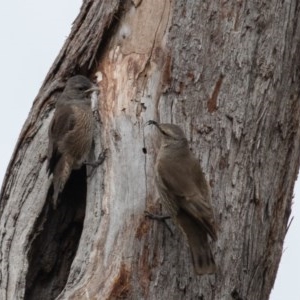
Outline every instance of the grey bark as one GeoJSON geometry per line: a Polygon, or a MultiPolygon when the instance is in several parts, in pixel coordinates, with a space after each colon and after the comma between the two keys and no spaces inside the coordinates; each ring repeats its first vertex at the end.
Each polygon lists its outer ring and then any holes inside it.
{"type": "Polygon", "coordinates": [[[84,2],[68,39],[49,72],[43,84],[21,133],[6,174],[1,193],[0,216],[0,299],[9,299],[97,299],[268,299],[277,271],[290,212],[294,182],[299,168],[300,132],[300,84],[300,6],[298,1],[170,1],[166,0],[116,1],[89,0],[84,2]],[[174,236],[161,224],[145,218],[144,209],[156,213],[161,211],[160,201],[154,183],[154,163],[159,141],[151,128],[143,129],[143,124],[150,119],[178,124],[183,128],[212,188],[212,199],[220,229],[218,241],[212,247],[219,269],[217,275],[197,277],[193,272],[189,250],[182,236],[170,222],[174,236]],[[80,178],[80,193],[73,195],[55,213],[49,210],[47,193],[50,182],[46,175],[47,130],[53,113],[53,106],[64,85],[65,80],[74,74],[97,75],[101,93],[98,106],[100,116],[95,133],[95,145],[91,156],[96,157],[104,147],[109,149],[109,155],[103,166],[86,179],[85,173],[74,177],[80,178]],[[40,272],[49,276],[42,283],[40,272]]]}

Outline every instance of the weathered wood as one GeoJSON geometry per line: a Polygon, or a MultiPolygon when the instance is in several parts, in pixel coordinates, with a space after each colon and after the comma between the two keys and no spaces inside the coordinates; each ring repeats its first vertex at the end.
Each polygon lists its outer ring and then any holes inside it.
{"type": "MultiPolygon", "coordinates": [[[[26,288],[34,286],[28,274],[36,274],[39,262],[30,254],[39,252],[41,236],[47,240],[47,230],[54,229],[58,231],[67,226],[60,218],[70,205],[69,225],[78,222],[82,228],[75,235],[60,235],[78,251],[63,261],[70,266],[43,286],[42,292],[31,290],[30,297],[38,299],[39,293],[51,299],[59,299],[268,299],[276,275],[291,206],[293,186],[299,166],[300,140],[300,93],[299,89],[300,69],[300,7],[296,0],[287,2],[267,1],[187,1],[179,0],[105,1],[85,1],[69,37],[44,82],[22,131],[6,175],[1,194],[0,218],[0,294],[1,299],[23,299],[26,288]],[[161,212],[160,204],[154,183],[153,172],[158,142],[154,129],[142,126],[149,119],[180,124],[185,131],[193,151],[198,158],[211,184],[216,215],[220,228],[218,241],[212,246],[219,269],[217,275],[196,277],[193,270],[189,250],[183,238],[170,221],[174,236],[161,224],[144,217],[144,211],[161,212]],[[78,73],[97,76],[101,92],[98,106],[100,117],[95,133],[95,146],[90,156],[96,157],[104,147],[109,149],[106,161],[87,180],[86,197],[78,207],[67,203],[58,208],[57,216],[47,210],[47,192],[50,182],[45,173],[46,161],[47,131],[52,115],[53,104],[65,81],[69,76],[78,73]]],[[[53,262],[45,261],[43,266],[53,266],[53,262]]],[[[54,270],[59,272],[64,267],[55,265],[54,270]]]]}

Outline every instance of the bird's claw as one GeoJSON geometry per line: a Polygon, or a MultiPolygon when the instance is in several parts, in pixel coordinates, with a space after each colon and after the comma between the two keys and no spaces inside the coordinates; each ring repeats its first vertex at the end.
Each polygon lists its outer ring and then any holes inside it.
{"type": "Polygon", "coordinates": [[[98,166],[102,164],[107,156],[108,149],[106,149],[100,153],[97,160],[92,162],[85,162],[84,164],[88,166],[91,166],[92,170],[93,171],[88,172],[88,173],[87,177],[91,177],[94,173],[94,171],[98,166]]]}
{"type": "Polygon", "coordinates": [[[162,221],[164,223],[171,234],[173,237],[173,232],[169,225],[166,221],[166,220],[171,218],[171,216],[165,215],[160,215],[151,213],[148,211],[144,211],[146,217],[150,218],[151,219],[155,219],[159,221],[162,221]]]}
{"type": "Polygon", "coordinates": [[[102,164],[107,156],[108,149],[106,149],[100,153],[97,160],[92,162],[88,162],[88,161],[83,164],[93,167],[94,168],[95,168],[102,164]]]}
{"type": "Polygon", "coordinates": [[[150,213],[149,211],[144,211],[144,212],[147,218],[148,216],[149,218],[163,221],[167,219],[170,219],[171,217],[167,215],[162,215],[150,213]]]}

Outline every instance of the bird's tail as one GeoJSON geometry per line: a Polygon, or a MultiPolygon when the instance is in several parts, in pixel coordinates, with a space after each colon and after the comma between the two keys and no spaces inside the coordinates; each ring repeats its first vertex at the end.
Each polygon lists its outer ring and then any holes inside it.
{"type": "Polygon", "coordinates": [[[177,215],[177,220],[182,230],[186,236],[188,241],[189,246],[191,251],[193,263],[195,271],[198,275],[209,274],[215,273],[217,269],[208,241],[208,235],[204,228],[203,228],[195,221],[193,217],[182,211],[177,215]]]}
{"type": "Polygon", "coordinates": [[[70,163],[66,160],[62,158],[58,161],[58,162],[54,170],[53,177],[53,193],[52,198],[53,204],[53,208],[56,209],[59,201],[60,194],[61,194],[70,175],[72,170],[70,163]]]}

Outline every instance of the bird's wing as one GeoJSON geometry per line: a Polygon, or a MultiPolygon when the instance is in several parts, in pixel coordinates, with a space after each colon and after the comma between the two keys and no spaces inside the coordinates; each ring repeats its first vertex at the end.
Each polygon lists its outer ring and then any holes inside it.
{"type": "Polygon", "coordinates": [[[171,165],[170,163],[165,164],[162,162],[157,164],[157,175],[160,179],[160,183],[161,187],[159,189],[162,196],[168,198],[169,201],[174,201],[178,207],[182,209],[192,216],[207,232],[216,241],[216,227],[212,208],[211,204],[210,193],[208,185],[197,161],[183,161],[177,162],[173,161],[171,165]]]}
{"type": "Polygon", "coordinates": [[[73,107],[69,105],[67,106],[60,106],[58,110],[56,110],[53,118],[50,125],[48,133],[49,138],[48,153],[48,160],[47,169],[48,173],[53,173],[55,167],[62,154],[59,150],[59,146],[66,137],[70,131],[72,131],[75,126],[75,119],[73,107]]]}

